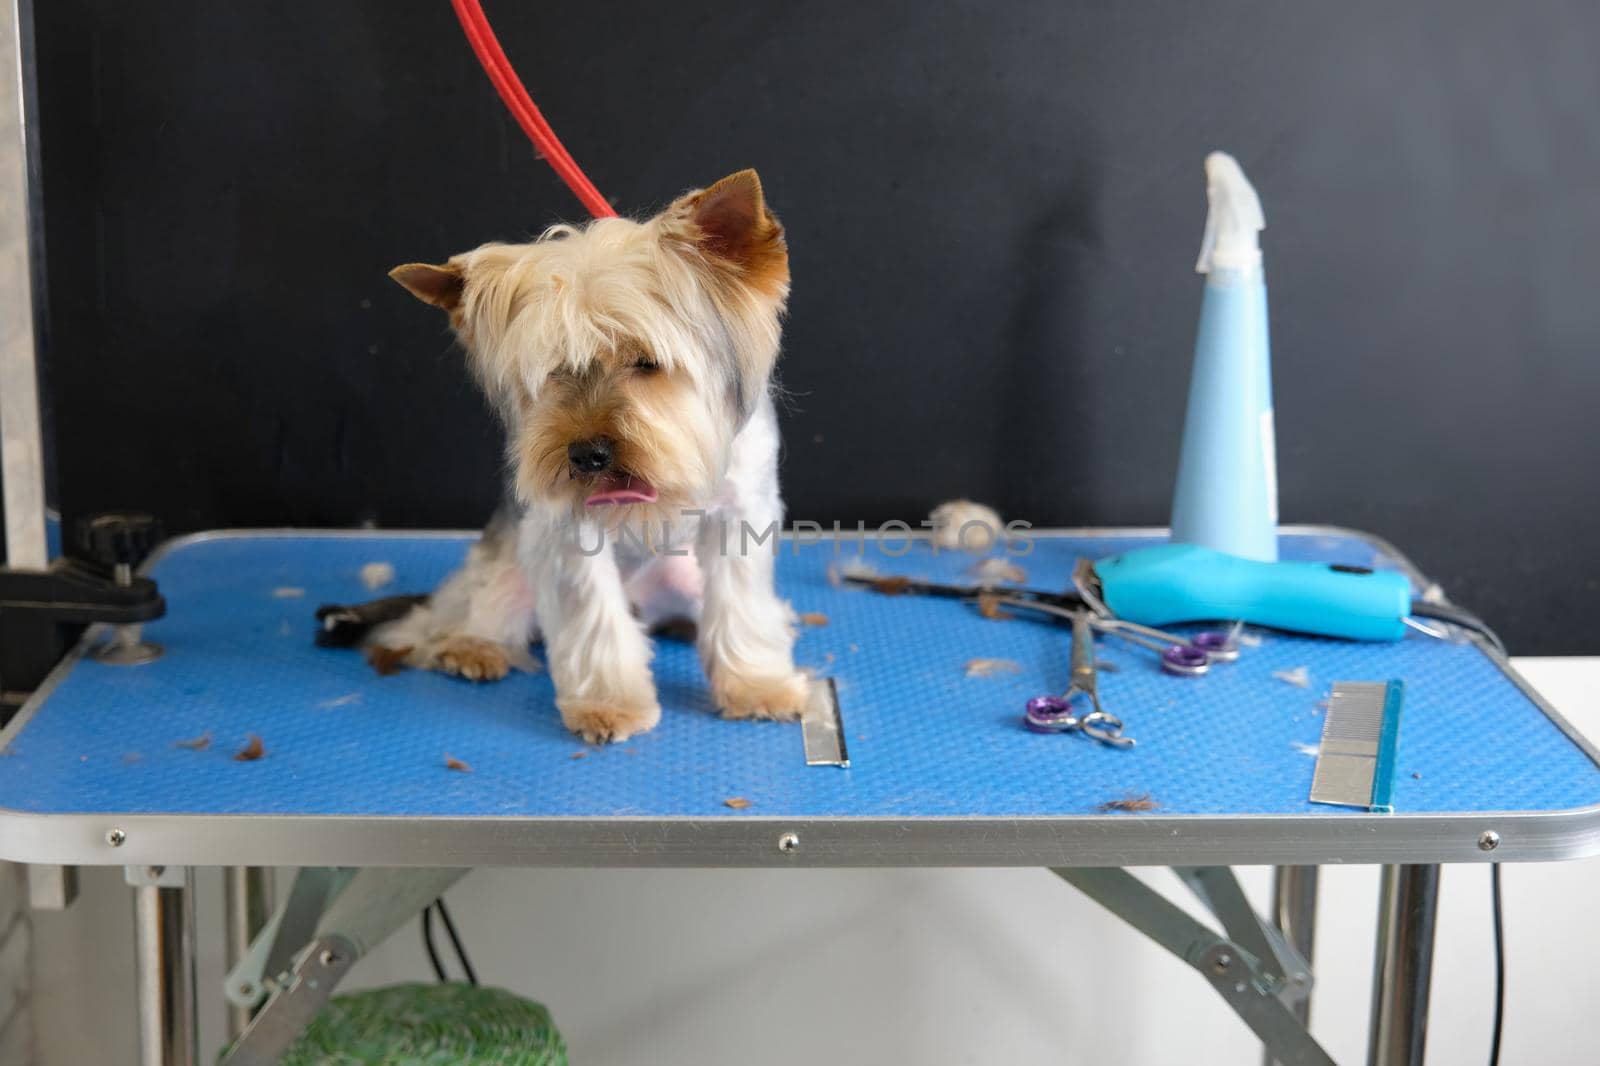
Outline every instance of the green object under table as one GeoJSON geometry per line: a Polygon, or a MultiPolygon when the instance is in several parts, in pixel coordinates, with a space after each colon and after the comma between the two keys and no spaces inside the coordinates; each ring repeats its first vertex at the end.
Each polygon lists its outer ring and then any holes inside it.
{"type": "Polygon", "coordinates": [[[460,984],[420,984],[412,983],[347,994],[332,999],[281,1060],[282,1066],[505,1066],[567,1066],[566,1046],[545,1007],[503,990],[460,984]]]}

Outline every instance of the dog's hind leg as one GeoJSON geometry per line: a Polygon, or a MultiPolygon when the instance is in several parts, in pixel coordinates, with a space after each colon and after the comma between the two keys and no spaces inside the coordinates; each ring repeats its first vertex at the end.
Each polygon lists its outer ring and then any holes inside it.
{"type": "Polygon", "coordinates": [[[437,670],[476,682],[502,679],[512,668],[534,669],[537,665],[527,650],[535,629],[535,596],[516,558],[516,527],[519,515],[508,507],[497,514],[463,563],[432,595],[398,619],[374,629],[366,641],[369,660],[381,673],[403,666],[437,670]]]}

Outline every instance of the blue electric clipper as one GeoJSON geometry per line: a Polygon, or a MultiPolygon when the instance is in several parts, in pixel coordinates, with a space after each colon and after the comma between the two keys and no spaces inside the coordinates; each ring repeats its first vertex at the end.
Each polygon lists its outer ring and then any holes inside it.
{"type": "Polygon", "coordinates": [[[1189,544],[1165,544],[1133,551],[1094,562],[1092,573],[1097,587],[1083,590],[1100,598],[1115,617],[1153,626],[1200,621],[1233,620],[1299,632],[1358,640],[1393,641],[1405,635],[1405,618],[1413,612],[1411,584],[1403,573],[1324,563],[1254,561],[1189,544]]]}

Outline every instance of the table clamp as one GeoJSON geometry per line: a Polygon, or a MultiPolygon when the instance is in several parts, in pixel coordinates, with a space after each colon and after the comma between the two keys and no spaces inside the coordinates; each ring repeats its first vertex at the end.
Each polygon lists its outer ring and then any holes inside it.
{"type": "Polygon", "coordinates": [[[44,570],[0,567],[0,690],[7,694],[7,702],[0,705],[0,723],[9,717],[10,701],[37,688],[78,640],[86,626],[97,623],[112,624],[133,638],[118,647],[152,652],[151,646],[139,644],[136,626],[163,616],[166,604],[155,583],[132,572],[159,539],[159,526],[147,515],[102,515],[83,524],[79,530],[79,551],[85,558],[61,557],[44,570]]]}

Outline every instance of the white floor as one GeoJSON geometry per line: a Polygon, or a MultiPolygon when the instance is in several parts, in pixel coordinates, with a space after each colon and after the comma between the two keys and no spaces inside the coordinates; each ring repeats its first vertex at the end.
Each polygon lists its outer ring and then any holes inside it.
{"type": "MultiPolygon", "coordinates": [[[[1005,1064],[1242,1064],[1258,1062],[1257,1044],[1199,977],[1047,874],[1026,870],[840,871],[475,871],[448,898],[481,977],[549,1003],[578,1064],[736,1066],[830,1063],[1005,1064]]],[[[1600,860],[1505,869],[1510,978],[1504,1066],[1560,1066],[1600,1062],[1600,860]]],[[[116,874],[89,870],[84,898],[66,915],[40,915],[37,935],[43,1066],[135,1064],[128,901],[116,874]]],[[[1487,867],[1449,867],[1444,870],[1429,1042],[1431,1066],[1482,1063],[1487,1050],[1491,978],[1487,867]]],[[[1364,1063],[1377,872],[1371,867],[1333,867],[1323,872],[1313,1030],[1339,1063],[1364,1063]]],[[[1600,736],[1600,659],[1520,659],[1517,664],[1560,710],[1591,736],[1600,736]]],[[[407,928],[359,965],[351,987],[431,979],[415,930],[407,928]]],[[[201,883],[200,922],[207,935],[220,925],[220,882],[208,871],[201,883]]],[[[221,970],[218,937],[202,935],[201,980],[209,988],[221,970]]],[[[221,1039],[221,1011],[213,998],[203,1016],[206,1047],[221,1039]]],[[[1247,868],[1246,884],[1264,904],[1268,872],[1247,868]]],[[[1468,723],[1492,742],[1494,723],[1468,723]]],[[[1147,875],[1175,889],[1164,870],[1147,875]]]]}

